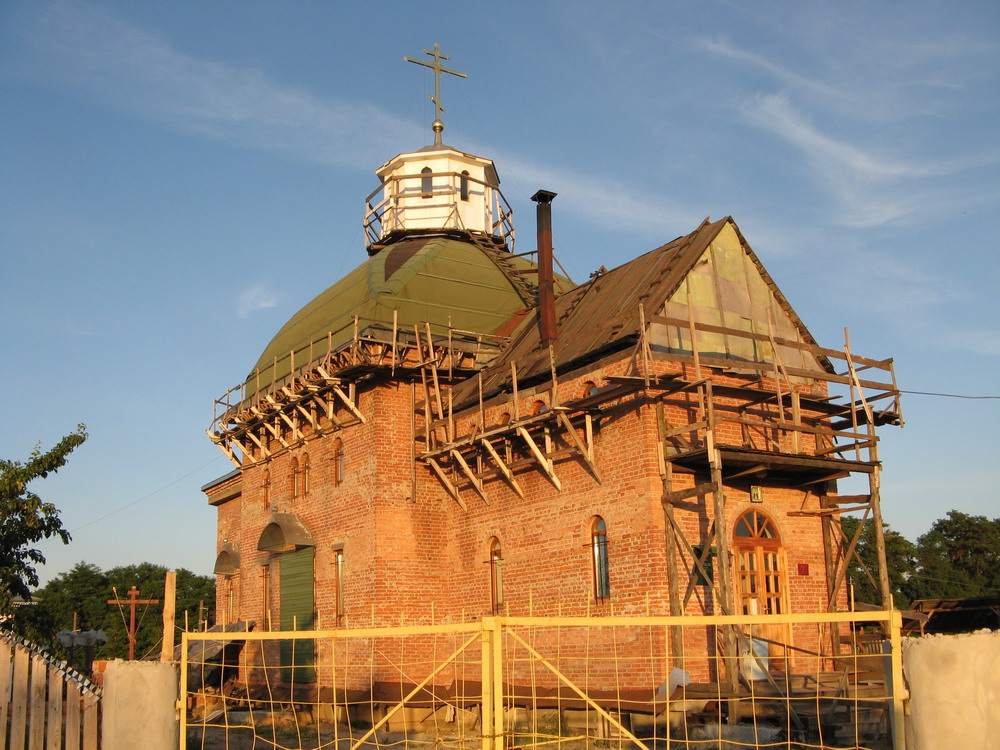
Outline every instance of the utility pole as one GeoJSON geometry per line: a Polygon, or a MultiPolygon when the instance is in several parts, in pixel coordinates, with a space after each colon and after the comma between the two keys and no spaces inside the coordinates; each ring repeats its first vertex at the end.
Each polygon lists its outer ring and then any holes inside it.
{"type": "MultiPolygon", "coordinates": [[[[142,600],[138,598],[140,591],[133,585],[127,593],[130,612],[128,635],[129,647],[129,660],[134,660],[135,656],[136,634],[136,607],[140,604],[147,605],[154,604],[158,604],[160,600],[152,599],[142,600]]],[[[115,604],[120,607],[125,600],[120,599],[116,589],[113,589],[116,598],[107,601],[108,604],[115,604]]]]}

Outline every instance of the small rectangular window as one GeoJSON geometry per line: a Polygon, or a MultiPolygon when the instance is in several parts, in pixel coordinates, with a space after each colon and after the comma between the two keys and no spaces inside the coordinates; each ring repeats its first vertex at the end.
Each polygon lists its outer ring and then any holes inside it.
{"type": "MultiPolygon", "coordinates": [[[[707,557],[704,562],[703,566],[708,575],[707,579],[693,560],[692,567],[696,577],[696,585],[701,586],[711,586],[714,580],[714,559],[716,555],[716,548],[712,546],[707,557]]],[[[699,545],[692,548],[696,556],[700,559],[703,553],[704,547],[699,545]]]]}

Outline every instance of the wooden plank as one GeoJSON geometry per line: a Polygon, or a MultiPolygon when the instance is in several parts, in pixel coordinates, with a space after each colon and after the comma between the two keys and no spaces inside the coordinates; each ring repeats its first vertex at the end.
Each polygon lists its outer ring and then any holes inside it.
{"type": "Polygon", "coordinates": [[[4,637],[0,642],[0,696],[2,696],[2,703],[0,703],[0,747],[6,747],[7,730],[8,722],[9,700],[11,687],[12,669],[12,654],[13,642],[4,637]]]}
{"type": "MultiPolygon", "coordinates": [[[[725,370],[730,369],[740,371],[752,370],[770,373],[773,369],[771,364],[719,357],[714,357],[702,363],[702,367],[706,367],[725,370]]],[[[845,376],[818,370],[810,370],[799,368],[788,367],[784,369],[789,376],[800,377],[848,385],[852,382],[851,378],[845,376]]],[[[866,388],[881,391],[897,392],[892,384],[865,380],[858,382],[866,388]]],[[[693,356],[671,352],[670,357],[671,362],[683,363],[681,362],[693,363],[693,356]]]]}
{"type": "Polygon", "coordinates": [[[165,578],[165,590],[163,600],[163,607],[162,618],[163,630],[160,662],[168,662],[173,661],[175,621],[176,593],[176,571],[166,571],[165,578]]]}
{"type": "Polygon", "coordinates": [[[706,428],[709,423],[705,420],[662,431],[662,437],[664,440],[691,432],[694,432],[706,428]]]}
{"type": "Polygon", "coordinates": [[[29,723],[28,744],[29,750],[44,750],[46,712],[45,697],[47,686],[47,665],[45,659],[40,655],[34,654],[31,661],[29,723]]]}
{"type": "Polygon", "coordinates": [[[80,750],[80,738],[82,713],[81,698],[81,690],[76,686],[67,682],[66,703],[65,744],[65,750],[80,750]]]}
{"type": "MultiPolygon", "coordinates": [[[[840,438],[859,440],[869,438],[869,433],[859,432],[841,431],[819,427],[812,427],[807,425],[791,423],[779,420],[772,422],[761,422],[759,425],[769,427],[776,427],[790,431],[799,432],[803,432],[830,437],[842,437],[840,438]]],[[[726,419],[726,421],[742,421],[740,420],[734,420],[726,419]]]]}
{"type": "Polygon", "coordinates": [[[827,508],[816,510],[810,510],[790,511],[786,512],[789,517],[820,517],[838,515],[844,513],[848,513],[863,510],[869,510],[872,506],[869,504],[844,508],[827,508]]]}
{"type": "Polygon", "coordinates": [[[877,440],[872,435],[873,439],[862,442],[854,443],[846,445],[836,446],[816,452],[818,456],[827,456],[831,454],[837,454],[852,450],[860,450],[873,447],[877,445],[877,440]]]}
{"type": "Polygon", "coordinates": [[[870,503],[871,495],[869,494],[864,494],[860,495],[827,495],[823,497],[828,504],[839,505],[857,503],[870,503]]]}
{"type": "Polygon", "coordinates": [[[830,458],[783,455],[777,455],[766,458],[760,455],[737,449],[732,449],[724,446],[720,448],[727,459],[739,459],[743,458],[756,462],[766,462],[771,466],[777,465],[784,466],[796,466],[808,468],[825,468],[838,471],[848,470],[853,472],[870,473],[874,470],[874,466],[869,463],[830,458]]]}
{"type": "Polygon", "coordinates": [[[47,739],[46,750],[62,750],[64,680],[58,671],[54,669],[49,669],[47,733],[47,739]]]}
{"type": "Polygon", "coordinates": [[[716,486],[712,483],[702,483],[693,487],[666,493],[661,498],[662,502],[669,504],[707,493],[712,492],[716,486]]]}
{"type": "Polygon", "coordinates": [[[98,750],[99,746],[99,698],[88,692],[83,696],[83,737],[82,750],[98,750]]]}
{"type": "Polygon", "coordinates": [[[763,471],[766,472],[767,468],[766,464],[758,464],[732,473],[726,472],[724,475],[724,479],[728,481],[733,479],[752,474],[756,474],[763,471]]]}
{"type": "Polygon", "coordinates": [[[15,644],[14,649],[14,664],[12,689],[9,750],[24,750],[26,736],[28,702],[29,698],[29,669],[30,653],[24,648],[15,644]]]}
{"type": "Polygon", "coordinates": [[[797,487],[806,487],[810,485],[822,483],[847,477],[850,475],[850,471],[839,471],[815,478],[798,482],[794,485],[797,487]]]}
{"type": "MultiPolygon", "coordinates": [[[[802,350],[818,356],[833,357],[844,360],[849,359],[855,363],[888,371],[893,359],[876,360],[823,347],[813,344],[791,340],[779,337],[774,337],[774,343],[781,346],[802,350]]],[[[763,341],[768,341],[768,335],[700,322],[697,326],[698,330],[711,333],[716,333],[763,341]]],[[[689,327],[689,322],[683,319],[664,316],[651,316],[650,321],[672,326],[689,327]]]]}

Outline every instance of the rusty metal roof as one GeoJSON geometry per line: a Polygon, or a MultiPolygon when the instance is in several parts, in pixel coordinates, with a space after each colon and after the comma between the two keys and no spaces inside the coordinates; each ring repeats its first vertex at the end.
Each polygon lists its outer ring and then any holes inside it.
{"type": "MultiPolygon", "coordinates": [[[[749,258],[757,267],[762,277],[805,340],[816,343],[742,236],[732,219],[728,216],[712,223],[708,218],[695,230],[618,267],[599,275],[556,298],[558,338],[555,344],[556,367],[561,372],[635,343],[640,324],[640,304],[646,320],[659,311],[689,273],[722,229],[728,224],[735,230],[749,258]]],[[[529,381],[550,372],[549,352],[540,346],[537,314],[524,316],[514,332],[512,342],[498,359],[482,372],[483,394],[492,394],[505,388],[511,379],[511,362],[516,362],[519,381],[529,381]]],[[[473,397],[477,384],[469,382],[456,389],[455,402],[460,405],[473,397]]]]}

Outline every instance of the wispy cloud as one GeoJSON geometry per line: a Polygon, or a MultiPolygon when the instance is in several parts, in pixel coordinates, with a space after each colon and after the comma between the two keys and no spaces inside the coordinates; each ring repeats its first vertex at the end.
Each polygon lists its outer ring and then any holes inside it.
{"type": "Polygon", "coordinates": [[[645,231],[661,237],[663,232],[681,228],[688,231],[704,218],[671,197],[654,192],[640,192],[617,181],[599,176],[578,173],[572,170],[548,166],[514,156],[507,156],[503,161],[504,166],[520,184],[558,187],[560,210],[567,210],[609,227],[633,226],[638,216],[643,217],[645,231]]]}
{"type": "Polygon", "coordinates": [[[44,66],[53,76],[123,110],[179,130],[201,134],[243,147],[287,152],[300,158],[343,166],[369,168],[380,163],[396,138],[419,143],[416,125],[366,103],[357,103],[335,98],[322,98],[304,90],[286,85],[258,70],[246,69],[185,54],[163,38],[130,24],[112,13],[92,6],[56,3],[38,15],[30,41],[45,57],[44,66]]]}
{"type": "Polygon", "coordinates": [[[714,54],[747,63],[770,74],[776,79],[799,88],[810,91],[825,97],[840,97],[840,93],[837,87],[814,79],[768,60],[764,57],[736,47],[726,38],[697,38],[694,43],[698,47],[714,54]]]}
{"type": "MultiPolygon", "coordinates": [[[[370,103],[316,95],[274,79],[260,70],[249,70],[185,54],[163,38],[131,24],[107,11],[81,5],[54,4],[40,17],[32,42],[44,54],[52,75],[113,106],[180,131],[197,134],[245,148],[285,152],[300,159],[369,171],[391,154],[398,143],[418,144],[426,140],[426,127],[394,115],[370,103]]],[[[507,155],[504,167],[516,173],[516,179],[527,184],[566,185],[561,203],[568,212],[609,227],[633,220],[639,210],[649,217],[648,229],[685,227],[696,213],[682,210],[667,197],[631,190],[599,177],[547,166],[515,155],[507,155]]]]}
{"type": "Polygon", "coordinates": [[[979,355],[993,357],[1000,356],[1000,330],[988,327],[989,314],[979,317],[987,326],[981,325],[972,312],[955,316],[947,314],[946,310],[970,311],[990,308],[990,301],[934,266],[932,258],[903,258],[857,249],[841,251],[838,260],[844,267],[862,269],[863,272],[841,275],[829,287],[829,293],[840,299],[850,299],[855,311],[893,329],[898,340],[908,340],[916,349],[979,355]]]}
{"type": "Polygon", "coordinates": [[[778,60],[737,45],[725,37],[697,37],[694,46],[716,57],[726,59],[762,73],[780,90],[794,95],[819,111],[847,116],[865,122],[900,122],[915,116],[948,117],[953,105],[952,97],[975,85],[976,65],[971,62],[990,51],[981,41],[959,38],[935,39],[933,45],[902,41],[898,38],[867,39],[852,30],[822,24],[794,30],[798,43],[785,46],[785,59],[778,60]],[[836,48],[841,54],[831,53],[836,48]]]}
{"type": "Polygon", "coordinates": [[[925,208],[931,199],[921,180],[955,173],[967,165],[957,162],[948,163],[916,160],[908,161],[879,154],[822,132],[782,94],[754,96],[743,103],[741,110],[746,122],[774,134],[800,151],[805,158],[811,175],[833,193],[839,205],[836,222],[850,226],[868,227],[886,223],[911,215],[925,208]]]}
{"type": "Polygon", "coordinates": [[[262,309],[272,308],[276,306],[277,302],[276,295],[263,285],[256,285],[243,291],[237,298],[237,313],[240,318],[248,318],[252,313],[262,309]]]}

